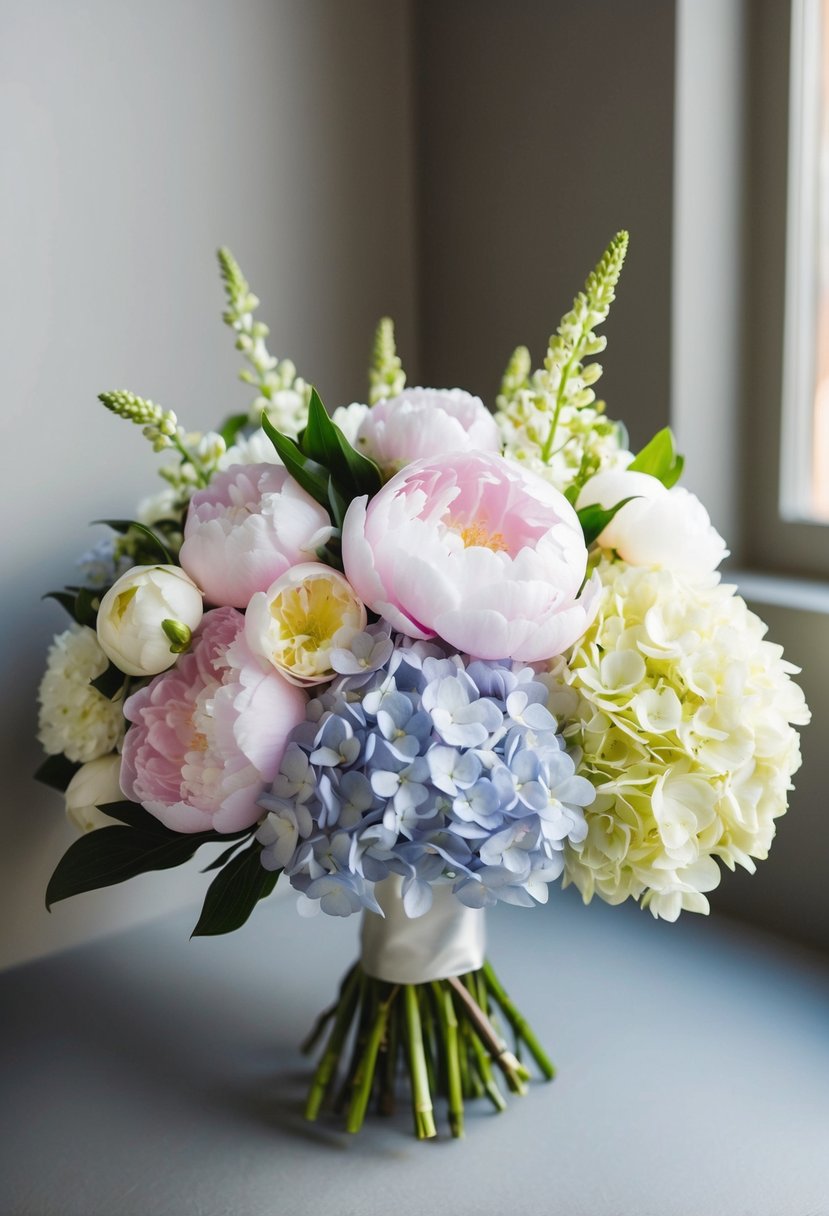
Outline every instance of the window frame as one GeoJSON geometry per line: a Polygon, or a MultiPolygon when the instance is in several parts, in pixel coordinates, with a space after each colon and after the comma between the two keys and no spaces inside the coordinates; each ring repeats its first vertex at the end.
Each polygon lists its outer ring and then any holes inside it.
{"type": "MultiPolygon", "coordinates": [[[[794,216],[793,184],[790,190],[790,169],[798,150],[790,132],[795,117],[791,104],[792,56],[797,44],[792,37],[794,9],[802,0],[758,0],[747,6],[746,152],[744,214],[743,402],[739,430],[741,496],[738,561],[742,566],[772,574],[829,580],[829,530],[828,523],[806,518],[793,506],[790,481],[788,502],[784,486],[791,473],[799,436],[787,396],[797,375],[802,380],[806,372],[793,353],[797,324],[787,307],[797,289],[788,285],[795,269],[787,255],[794,216]],[[786,364],[786,336],[790,353],[786,364]]],[[[793,230],[803,238],[803,224],[793,230]]]]}

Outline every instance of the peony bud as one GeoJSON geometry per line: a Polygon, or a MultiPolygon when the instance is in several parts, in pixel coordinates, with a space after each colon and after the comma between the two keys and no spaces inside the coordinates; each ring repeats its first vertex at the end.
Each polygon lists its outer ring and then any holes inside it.
{"type": "Polygon", "coordinates": [[[669,490],[656,478],[648,474],[626,470],[613,470],[599,473],[586,482],[577,501],[578,510],[594,503],[608,509],[627,498],[632,500],[621,508],[596,540],[600,548],[615,551],[627,564],[663,569],[692,576],[705,575],[715,570],[728,553],[724,541],[712,525],[707,511],[697,497],[685,489],[677,487],[669,490]]]}
{"type": "Polygon", "coordinates": [[[181,641],[198,627],[203,614],[202,595],[195,583],[178,567],[169,565],[135,567],[124,574],[103,597],[97,617],[98,642],[110,660],[122,671],[132,676],[149,676],[157,674],[174,664],[181,641]],[[179,640],[172,644],[168,632],[172,622],[179,640]]]}
{"type": "Polygon", "coordinates": [[[117,754],[110,754],[82,765],[72,778],[65,792],[65,806],[67,818],[81,832],[85,833],[102,827],[119,823],[99,809],[107,804],[125,799],[119,784],[121,757],[117,754]]]}

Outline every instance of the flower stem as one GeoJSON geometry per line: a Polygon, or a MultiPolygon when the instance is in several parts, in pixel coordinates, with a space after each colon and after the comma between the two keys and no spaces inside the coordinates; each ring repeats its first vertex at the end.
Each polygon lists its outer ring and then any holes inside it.
{"type": "Polygon", "coordinates": [[[357,1133],[363,1124],[375,1076],[378,1053],[386,1032],[390,1011],[398,992],[398,988],[394,987],[386,1000],[380,1003],[353,1081],[353,1095],[349,1108],[346,1123],[346,1130],[351,1133],[357,1133]]]}
{"type": "Polygon", "coordinates": [[[413,1109],[416,1133],[419,1139],[435,1137],[436,1133],[424,1048],[420,1015],[416,985],[404,985],[404,995],[412,1090],[413,1109]]]}
{"type": "Polygon", "coordinates": [[[397,998],[400,988],[395,988],[395,998],[391,1008],[391,1014],[388,1020],[385,1043],[381,1044],[381,1051],[384,1056],[382,1065],[383,1069],[378,1104],[378,1110],[381,1115],[388,1116],[392,1115],[396,1107],[396,1086],[398,1055],[400,1040],[400,1002],[397,998]]]}
{"type": "Polygon", "coordinates": [[[349,975],[343,988],[333,1026],[322,1058],[314,1075],[306,1106],[305,1115],[308,1120],[315,1121],[330,1083],[335,1073],[346,1037],[357,1007],[361,986],[362,973],[356,966],[349,975]]]}
{"type": "Polygon", "coordinates": [[[503,1073],[509,1087],[512,1091],[524,1095],[527,1091],[526,1082],[529,1078],[529,1072],[517,1059],[497,1033],[486,1015],[472,994],[457,977],[449,977],[448,982],[453,988],[481,1040],[489,1051],[494,1062],[503,1073]]]}
{"type": "Polygon", "coordinates": [[[319,1015],[311,1031],[301,1045],[300,1050],[302,1054],[306,1055],[311,1053],[318,1042],[327,1024],[336,1014],[348,984],[357,969],[356,963],[346,974],[341,984],[337,1000],[319,1015]]]}
{"type": "Polygon", "coordinates": [[[541,1047],[531,1027],[515,1005],[498,979],[490,962],[484,961],[483,973],[486,984],[493,998],[521,1040],[523,1040],[545,1078],[549,1080],[553,1079],[556,1071],[554,1065],[541,1047]]]}
{"type": "Polygon", "coordinates": [[[507,1103],[494,1077],[490,1059],[484,1047],[471,1025],[467,1025],[468,1037],[476,1068],[476,1076],[482,1089],[497,1111],[501,1112],[507,1110],[507,1103]]]}
{"type": "Polygon", "coordinates": [[[452,1137],[461,1138],[464,1133],[464,1120],[463,1095],[458,1037],[458,1023],[453,1002],[451,988],[440,982],[434,982],[432,989],[437,1005],[444,1041],[449,1124],[452,1137]]]}

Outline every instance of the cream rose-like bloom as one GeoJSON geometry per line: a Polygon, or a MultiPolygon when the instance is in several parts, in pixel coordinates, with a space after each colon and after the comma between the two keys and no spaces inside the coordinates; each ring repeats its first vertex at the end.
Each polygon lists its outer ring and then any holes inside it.
{"type": "Polygon", "coordinates": [[[97,634],[99,643],[107,656],[121,671],[133,676],[152,676],[170,667],[177,661],[177,654],[171,650],[171,640],[163,630],[163,622],[168,620],[184,626],[184,635],[197,629],[204,613],[201,591],[182,569],[174,565],[135,566],[117,580],[102,599],[97,618],[97,634]]]}
{"type": "Polygon", "coordinates": [[[335,675],[331,662],[331,651],[338,647],[347,647],[354,635],[362,631],[367,621],[366,609],[345,577],[334,569],[320,563],[306,563],[293,567],[273,583],[267,591],[254,594],[248,606],[245,618],[245,638],[251,650],[271,664],[287,679],[302,686],[324,683],[335,675]]]}
{"type": "Polygon", "coordinates": [[[114,753],[96,759],[85,764],[75,773],[65,791],[65,806],[67,818],[81,832],[85,833],[102,827],[115,825],[120,822],[99,809],[107,804],[122,800],[124,796],[119,783],[121,755],[114,753]]]}
{"type": "Polygon", "coordinates": [[[582,590],[587,560],[584,536],[574,509],[558,491],[534,475],[513,466],[490,452],[460,452],[418,461],[398,473],[369,501],[361,497],[350,504],[343,525],[342,546],[345,574],[361,599],[400,632],[420,640],[436,636],[465,653],[481,659],[515,658],[531,663],[559,654],[584,632],[593,616],[599,588],[594,579],[582,590]]]}
{"type": "Polygon", "coordinates": [[[598,537],[597,542],[601,548],[615,551],[627,564],[652,567],[695,575],[704,575],[716,569],[728,554],[724,541],[712,525],[707,510],[695,495],[678,486],[669,490],[656,478],[644,473],[625,470],[607,470],[586,481],[577,501],[578,509],[595,504],[609,509],[628,498],[633,499],[622,507],[598,537]]]}
{"type": "Polygon", "coordinates": [[[389,475],[420,459],[441,456],[447,453],[473,450],[499,453],[501,444],[497,423],[480,399],[460,389],[441,390],[426,388],[411,388],[392,398],[381,401],[367,411],[357,431],[355,446],[372,459],[389,475]]]}
{"type": "Polygon", "coordinates": [[[633,897],[659,917],[674,921],[682,909],[707,913],[706,893],[719,883],[718,861],[754,872],[755,860],[766,858],[775,830],[775,820],[786,811],[791,778],[801,763],[797,726],[810,721],[803,694],[790,677],[798,670],[782,658],[781,648],[763,639],[767,628],[735,592],[712,576],[703,580],[602,559],[598,571],[603,587],[598,614],[590,629],[552,669],[550,709],[564,725],[564,735],[582,754],[577,772],[591,780],[598,794],[586,811],[587,838],[565,851],[565,884],[575,883],[587,903],[595,894],[613,905],[633,897]]]}
{"type": "Polygon", "coordinates": [[[123,737],[125,725],[121,700],[111,700],[91,686],[90,681],[103,674],[109,663],[92,628],[73,625],[70,629],[56,636],[48,652],[47,666],[39,688],[39,722],[38,737],[47,754],[64,754],[72,762],[86,763],[113,751],[123,737]]]}

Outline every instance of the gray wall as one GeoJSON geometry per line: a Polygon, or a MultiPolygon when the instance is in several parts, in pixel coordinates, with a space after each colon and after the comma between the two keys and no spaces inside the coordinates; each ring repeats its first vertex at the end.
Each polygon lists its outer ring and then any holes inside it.
{"type": "Polygon", "coordinates": [[[550,335],[613,234],[622,227],[631,231],[630,251],[615,306],[604,330],[610,340],[598,393],[608,401],[608,414],[627,420],[634,443],[641,444],[669,420],[674,67],[674,4],[659,0],[584,0],[580,3],[524,0],[508,5],[496,0],[444,0],[416,5],[420,291],[419,306],[424,373],[430,383],[466,385],[493,399],[508,356],[519,342],[529,345],[538,366],[550,335]]]}
{"type": "Polygon", "coordinates": [[[155,488],[157,462],[139,432],[107,414],[94,398],[104,388],[129,387],[175,408],[188,425],[205,428],[249,402],[248,390],[234,380],[241,361],[220,319],[222,300],[213,254],[218,243],[230,244],[253,281],[272,329],[273,351],[293,357],[331,404],[361,396],[373,327],[379,314],[394,313],[406,351],[415,349],[409,13],[403,0],[280,0],[276,2],[3,0],[0,4],[0,221],[2,235],[2,493],[3,551],[1,771],[4,775],[0,832],[0,964],[54,948],[192,899],[205,883],[170,872],[43,910],[46,877],[73,835],[63,820],[61,800],[29,779],[40,758],[35,733],[35,692],[50,635],[65,624],[61,610],[38,597],[73,576],[73,560],[95,537],[86,521],[132,514],[136,500],[155,488]]]}

